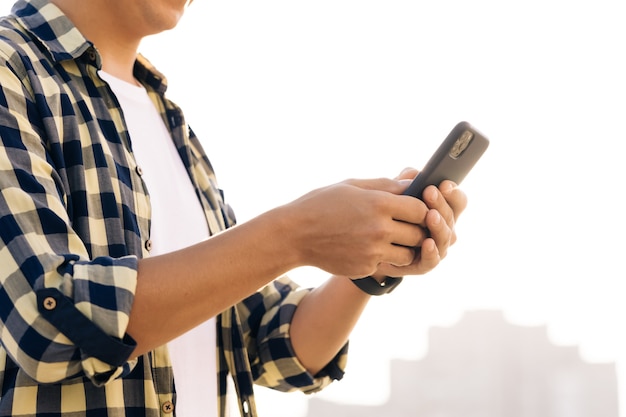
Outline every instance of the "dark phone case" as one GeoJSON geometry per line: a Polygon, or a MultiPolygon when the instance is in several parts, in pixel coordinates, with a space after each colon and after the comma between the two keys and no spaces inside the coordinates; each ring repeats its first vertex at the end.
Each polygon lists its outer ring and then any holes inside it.
{"type": "Polygon", "coordinates": [[[489,140],[483,135],[466,122],[460,122],[453,129],[429,160],[404,193],[421,199],[424,189],[430,185],[434,185],[438,186],[441,182],[447,179],[459,184],[465,177],[485,151],[489,144],[489,140]],[[458,151],[458,142],[471,136],[465,149],[454,158],[454,152],[458,151]]]}

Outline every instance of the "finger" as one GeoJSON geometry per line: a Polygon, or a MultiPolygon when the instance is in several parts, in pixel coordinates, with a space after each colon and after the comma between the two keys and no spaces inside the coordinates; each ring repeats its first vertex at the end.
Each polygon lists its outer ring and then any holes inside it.
{"type": "Polygon", "coordinates": [[[385,263],[397,267],[403,267],[408,266],[412,264],[415,258],[416,254],[414,247],[410,247],[394,245],[389,246],[390,249],[384,254],[382,258],[381,263],[385,263]]]}
{"type": "Polygon", "coordinates": [[[397,221],[391,231],[393,237],[391,239],[393,244],[413,248],[421,246],[422,243],[431,233],[424,227],[409,223],[397,221]]]}
{"type": "Polygon", "coordinates": [[[442,193],[437,187],[433,186],[428,186],[424,191],[423,195],[423,199],[427,206],[431,209],[435,209],[442,215],[446,222],[450,227],[453,227],[456,217],[457,217],[453,209],[448,202],[442,193]]]}
{"type": "Polygon", "coordinates": [[[457,219],[467,206],[468,202],[468,199],[466,195],[454,182],[450,181],[443,181],[440,186],[439,189],[442,195],[448,203],[448,204],[452,209],[454,213],[454,218],[457,219]]]}
{"type": "Polygon", "coordinates": [[[402,170],[399,175],[395,178],[396,180],[407,179],[411,180],[415,178],[419,171],[416,169],[411,167],[407,167],[402,170]]]}
{"type": "Polygon", "coordinates": [[[423,243],[419,253],[419,259],[417,260],[418,274],[424,274],[434,269],[440,262],[442,258],[435,243],[434,239],[426,239],[423,243]]]}
{"type": "Polygon", "coordinates": [[[447,254],[448,248],[456,241],[456,235],[454,231],[454,225],[450,227],[438,211],[433,209],[428,213],[426,221],[428,229],[430,232],[430,237],[434,240],[440,259],[444,259],[447,254]]]}
{"type": "Polygon", "coordinates": [[[344,181],[344,183],[361,188],[361,189],[383,191],[395,194],[402,194],[410,182],[410,179],[398,179],[379,178],[375,179],[351,179],[344,181]]]}
{"type": "Polygon", "coordinates": [[[425,240],[420,248],[416,249],[414,258],[410,265],[405,266],[386,263],[379,264],[378,273],[388,276],[422,275],[434,269],[441,261],[437,247],[433,239],[430,238],[425,240]]]}
{"type": "Polygon", "coordinates": [[[426,216],[430,209],[423,201],[410,196],[396,196],[395,199],[399,201],[393,206],[395,211],[391,214],[395,220],[422,226],[422,227],[426,227],[426,216]]]}

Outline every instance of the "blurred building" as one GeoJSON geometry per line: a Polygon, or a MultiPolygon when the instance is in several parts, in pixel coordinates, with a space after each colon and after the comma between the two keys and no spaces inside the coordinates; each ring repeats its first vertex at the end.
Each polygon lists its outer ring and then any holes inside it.
{"type": "Polygon", "coordinates": [[[380,406],[366,406],[337,404],[315,398],[309,401],[308,417],[504,417],[618,417],[618,400],[616,368],[614,363],[587,363],[581,359],[577,346],[556,346],[549,341],[546,327],[527,327],[509,324],[500,312],[490,311],[469,312],[454,326],[447,328],[433,327],[429,333],[429,349],[424,359],[417,361],[395,360],[391,362],[391,394],[388,402],[380,406]]]}

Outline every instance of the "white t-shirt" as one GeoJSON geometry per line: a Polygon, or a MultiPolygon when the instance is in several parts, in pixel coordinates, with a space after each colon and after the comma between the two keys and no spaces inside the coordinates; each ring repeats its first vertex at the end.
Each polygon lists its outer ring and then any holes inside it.
{"type": "MultiPolygon", "coordinates": [[[[192,245],[208,238],[209,233],[203,211],[187,172],[163,121],[144,88],[121,80],[101,71],[100,75],[110,86],[120,103],[128,127],[134,153],[137,161],[143,172],[142,177],[147,186],[152,207],[151,240],[152,244],[151,255],[157,255],[167,253],[192,245]]],[[[168,343],[175,379],[177,396],[176,411],[178,417],[217,417],[216,327],[215,319],[211,319],[176,339],[168,343]]],[[[180,277],[183,286],[185,277],[180,277]]]]}

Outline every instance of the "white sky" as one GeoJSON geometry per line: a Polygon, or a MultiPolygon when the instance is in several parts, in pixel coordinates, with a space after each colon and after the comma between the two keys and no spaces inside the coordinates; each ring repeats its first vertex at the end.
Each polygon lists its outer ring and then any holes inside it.
{"type": "MultiPolygon", "coordinates": [[[[319,396],[336,401],[382,403],[387,397],[388,360],[395,357],[418,359],[426,353],[426,330],[431,326],[453,325],[466,310],[501,309],[513,324],[548,326],[550,336],[556,344],[579,345],[584,360],[617,362],[621,381],[626,374],[625,306],[623,292],[625,244],[623,144],[626,88],[624,48],[623,2],[612,0],[579,1],[531,0],[525,2],[448,0],[433,2],[411,0],[259,1],[195,1],[178,29],[147,41],[143,52],[170,78],[170,96],[186,108],[187,120],[202,139],[230,203],[242,222],[272,207],[290,201],[313,188],[353,177],[395,176],[404,166],[420,167],[456,122],[466,119],[491,138],[491,147],[462,185],[471,201],[458,226],[459,240],[439,270],[422,277],[409,277],[392,295],[373,300],[353,336],[352,355],[346,377],[319,396]]],[[[304,415],[306,405],[301,394],[263,394],[259,400],[262,414],[278,417],[304,415]]],[[[326,274],[303,268],[292,275],[307,286],[320,282],[326,274]]],[[[626,388],[621,389],[621,403],[626,399],[626,388]]]]}

